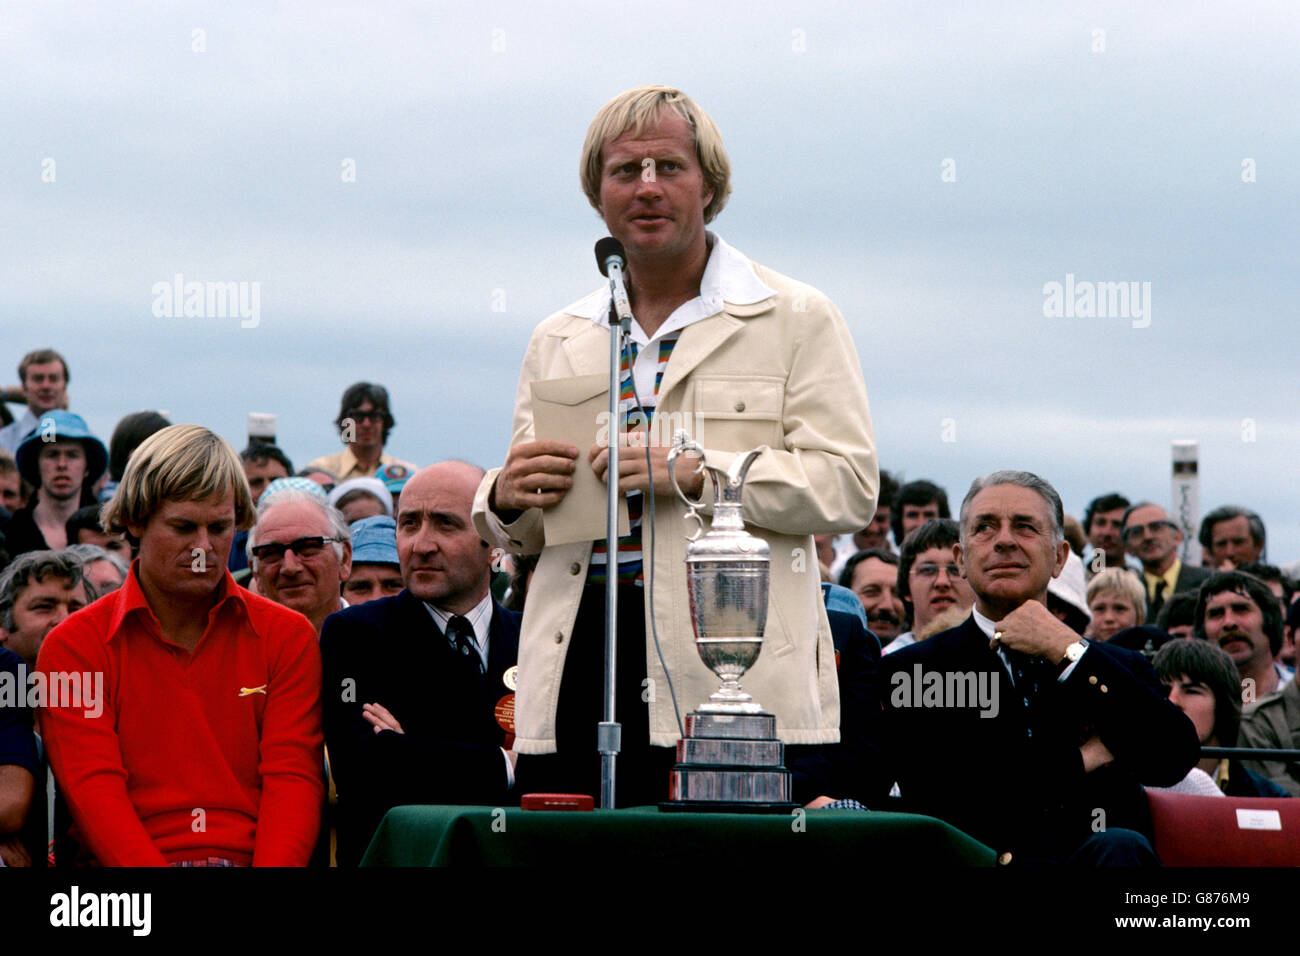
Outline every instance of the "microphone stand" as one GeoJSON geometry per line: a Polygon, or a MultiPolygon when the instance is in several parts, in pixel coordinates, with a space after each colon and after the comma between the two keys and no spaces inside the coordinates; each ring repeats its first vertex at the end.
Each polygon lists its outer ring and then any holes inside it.
{"type": "Polygon", "coordinates": [[[609,382],[609,430],[607,482],[606,588],[605,653],[605,693],[603,719],[598,725],[597,741],[601,760],[601,790],[599,807],[612,810],[615,806],[616,761],[621,748],[621,726],[616,720],[617,607],[618,601],[618,518],[619,484],[619,440],[621,436],[621,425],[619,413],[620,363],[624,335],[631,333],[629,327],[619,320],[615,306],[614,282],[611,278],[611,299],[609,311],[610,339],[609,382]]]}

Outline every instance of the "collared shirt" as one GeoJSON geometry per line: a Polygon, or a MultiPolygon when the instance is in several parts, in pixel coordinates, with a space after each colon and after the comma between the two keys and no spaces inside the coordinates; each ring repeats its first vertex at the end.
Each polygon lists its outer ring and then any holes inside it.
{"type": "MultiPolygon", "coordinates": [[[[972,607],[972,614],[977,625],[991,641],[995,632],[994,622],[980,613],[976,607],[972,607]]],[[[1005,653],[1004,648],[999,644],[997,653],[1004,667],[1012,678],[1014,683],[1014,673],[1009,660],[1005,653]]],[[[1078,664],[1078,660],[1070,663],[1058,677],[1058,682],[1063,682],[1073,671],[1078,664]]],[[[1080,637],[1079,642],[1083,644],[1086,653],[1088,641],[1080,637]]],[[[1084,656],[1081,654],[1079,660],[1084,656]]]]}
{"type": "Polygon", "coordinates": [[[882,649],[882,655],[887,655],[895,652],[909,645],[916,643],[915,631],[908,631],[896,637],[882,649]]]}
{"type": "MultiPolygon", "coordinates": [[[[774,296],[776,292],[759,279],[749,258],[713,233],[705,234],[712,248],[701,280],[699,295],[678,307],[656,331],[653,336],[647,336],[635,318],[631,330],[631,339],[639,347],[634,369],[637,393],[643,398],[655,394],[655,378],[658,371],[658,350],[649,348],[651,344],[670,335],[677,335],[688,326],[723,311],[724,303],[739,305],[753,304],[774,296]]],[[[611,294],[606,285],[565,309],[566,313],[587,318],[607,328],[611,294]]]]}
{"type": "Polygon", "coordinates": [[[15,455],[18,446],[24,438],[39,426],[39,419],[28,407],[23,417],[0,429],[0,445],[9,451],[11,455],[15,455]]]}
{"type": "MultiPolygon", "coordinates": [[[[466,618],[472,626],[474,644],[483,668],[488,667],[488,643],[491,623],[492,597],[490,591],[478,605],[462,616],[466,618]]],[[[441,631],[455,650],[455,641],[447,633],[447,626],[454,613],[424,602],[424,605],[441,631]]]]}
{"type": "MultiPolygon", "coordinates": [[[[712,232],[706,233],[710,251],[697,296],[679,306],[652,335],[647,335],[635,318],[630,331],[631,372],[625,352],[621,359],[620,426],[641,424],[649,429],[657,402],[658,391],[677,341],[686,327],[723,312],[724,304],[747,305],[766,300],[777,294],[758,278],[751,261],[712,232]],[[646,420],[640,421],[640,408],[645,410],[646,420]]],[[[630,532],[618,540],[618,576],[623,583],[642,583],[642,527],[643,497],[639,491],[627,494],[630,532]]],[[[608,285],[563,310],[567,313],[583,317],[604,328],[608,328],[611,294],[608,285]]],[[[604,538],[593,544],[587,580],[588,584],[600,584],[605,581],[607,558],[604,538]]]]}
{"type": "Polygon", "coordinates": [[[36,669],[45,675],[102,674],[102,693],[94,702],[53,700],[40,714],[50,761],[87,849],[103,865],[153,865],[216,856],[259,865],[306,865],[316,842],[324,793],[320,700],[321,662],[315,631],[303,615],[242,589],[226,571],[198,643],[189,651],[168,639],[140,587],[138,560],[122,587],[54,627],[41,648],[36,669]]]}
{"type": "MultiPolygon", "coordinates": [[[[488,642],[490,631],[493,599],[490,591],[481,602],[463,616],[469,621],[473,629],[473,641],[485,669],[488,665],[488,642]]],[[[455,640],[447,636],[447,627],[453,613],[423,602],[436,624],[455,649],[455,640]]],[[[506,762],[508,790],[515,786],[514,766],[503,747],[502,752],[506,762]]]]}
{"type": "Polygon", "coordinates": [[[1175,558],[1173,564],[1161,575],[1154,575],[1144,570],[1143,574],[1149,603],[1155,602],[1158,591],[1167,598],[1174,593],[1177,579],[1182,567],[1181,559],[1175,558]]]}
{"type": "Polygon", "coordinates": [[[337,476],[339,482],[358,477],[371,477],[378,468],[391,464],[400,464],[414,471],[416,466],[393,456],[381,453],[378,466],[369,472],[361,468],[350,447],[346,447],[340,453],[320,457],[310,462],[307,467],[324,469],[337,476]]]}

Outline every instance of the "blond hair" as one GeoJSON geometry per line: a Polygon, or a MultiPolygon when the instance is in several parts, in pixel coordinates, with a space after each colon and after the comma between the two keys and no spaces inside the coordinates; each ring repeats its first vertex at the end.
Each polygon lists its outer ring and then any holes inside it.
{"type": "Polygon", "coordinates": [[[593,208],[599,213],[604,144],[629,132],[638,137],[651,125],[658,121],[662,110],[668,110],[684,119],[692,128],[696,153],[706,184],[714,193],[703,214],[704,222],[709,223],[721,212],[731,194],[730,165],[718,128],[704,111],[680,90],[660,85],[646,85],[624,92],[604,105],[593,120],[587,132],[580,159],[580,176],[584,192],[593,208]]]}
{"type": "Polygon", "coordinates": [[[1144,586],[1133,573],[1124,568],[1112,567],[1104,570],[1095,575],[1087,585],[1085,599],[1090,608],[1093,598],[1103,592],[1114,592],[1126,598],[1135,610],[1135,626],[1144,624],[1146,617],[1146,594],[1144,586]]]}
{"type": "Polygon", "coordinates": [[[131,455],[121,482],[112,498],[101,510],[100,523],[107,533],[127,533],[130,526],[143,527],[166,500],[189,501],[209,499],[234,492],[236,527],[244,530],[254,523],[254,507],[242,464],[234,449],[222,438],[204,427],[196,425],[171,425],[149,436],[131,455]]]}

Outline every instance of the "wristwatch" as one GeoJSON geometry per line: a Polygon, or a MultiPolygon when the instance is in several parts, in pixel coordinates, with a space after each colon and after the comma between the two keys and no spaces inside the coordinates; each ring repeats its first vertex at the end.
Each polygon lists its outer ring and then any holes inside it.
{"type": "Polygon", "coordinates": [[[1072,643],[1066,647],[1060,667],[1063,670],[1079,660],[1083,654],[1087,646],[1087,640],[1081,639],[1072,643]]]}

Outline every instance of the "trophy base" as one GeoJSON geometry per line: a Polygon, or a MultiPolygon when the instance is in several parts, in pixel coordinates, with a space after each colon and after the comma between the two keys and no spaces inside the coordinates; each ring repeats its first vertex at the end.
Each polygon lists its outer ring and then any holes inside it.
{"type": "Polygon", "coordinates": [[[768,769],[781,767],[783,758],[783,744],[778,740],[755,740],[732,738],[684,738],[677,742],[677,767],[716,766],[758,768],[768,769]]]}
{"type": "Polygon", "coordinates": [[[784,745],[775,735],[776,717],[769,713],[723,714],[697,711],[686,715],[686,737],[677,742],[677,764],[670,773],[670,799],[660,804],[660,809],[671,812],[788,813],[798,806],[791,801],[791,773],[783,767],[784,745]]]}
{"type": "Polygon", "coordinates": [[[720,714],[704,712],[690,712],[685,717],[685,732],[687,738],[721,738],[755,740],[776,740],[774,715],[762,713],[746,714],[720,714]]]}
{"type": "Polygon", "coordinates": [[[678,765],[671,771],[669,802],[684,801],[703,804],[783,804],[789,802],[791,793],[790,773],[782,767],[733,765],[713,767],[678,765]]]}
{"type": "Polygon", "coordinates": [[[710,700],[699,707],[699,713],[741,715],[758,715],[763,713],[761,705],[751,701],[747,702],[739,701],[734,702],[726,701],[716,701],[710,700]]]}

